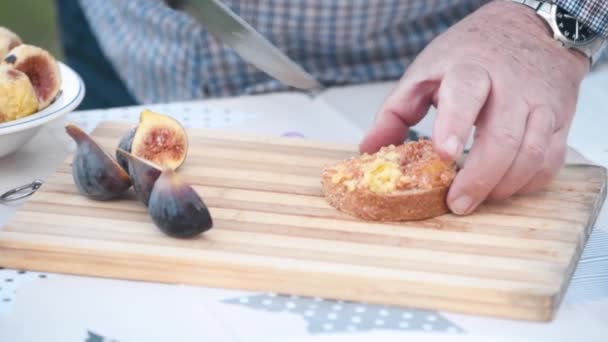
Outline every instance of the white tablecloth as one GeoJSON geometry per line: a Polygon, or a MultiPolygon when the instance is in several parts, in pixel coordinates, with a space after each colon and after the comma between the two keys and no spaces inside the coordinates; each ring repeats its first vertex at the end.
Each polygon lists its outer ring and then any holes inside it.
{"type": "MultiPolygon", "coordinates": [[[[487,318],[426,310],[330,301],[318,298],[301,298],[268,293],[255,293],[181,285],[170,285],[31,272],[8,269],[0,269],[0,341],[306,341],[363,340],[403,341],[608,341],[608,213],[605,205],[558,314],[552,323],[536,323],[487,318]]],[[[189,127],[228,128],[239,131],[358,143],[376,107],[392,84],[379,84],[366,87],[354,87],[331,93],[322,100],[312,101],[300,95],[288,94],[213,101],[145,106],[151,109],[173,115],[189,127]]],[[[34,140],[17,154],[0,161],[0,191],[49,175],[73,146],[62,130],[64,122],[58,122],[39,133],[34,140]]],[[[592,75],[584,88],[570,143],[592,161],[608,166],[608,140],[602,130],[608,128],[608,110],[598,104],[608,92],[608,75],[592,75]]],[[[71,113],[68,118],[91,130],[101,120],[120,120],[135,122],[141,107],[71,113]]],[[[18,207],[0,206],[0,228],[18,207]]],[[[423,132],[430,127],[430,118],[419,125],[423,132]]]]}

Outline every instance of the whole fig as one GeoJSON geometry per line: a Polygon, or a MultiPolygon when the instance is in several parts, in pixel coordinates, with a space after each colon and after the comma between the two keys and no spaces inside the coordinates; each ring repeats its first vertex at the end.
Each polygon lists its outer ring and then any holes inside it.
{"type": "Polygon", "coordinates": [[[108,200],[121,196],[132,185],[129,176],[125,170],[115,161],[87,134],[81,129],[73,124],[67,124],[66,129],[67,133],[75,140],[77,147],[72,163],[72,173],[75,184],[80,193],[91,199],[98,200],[108,200]]]}

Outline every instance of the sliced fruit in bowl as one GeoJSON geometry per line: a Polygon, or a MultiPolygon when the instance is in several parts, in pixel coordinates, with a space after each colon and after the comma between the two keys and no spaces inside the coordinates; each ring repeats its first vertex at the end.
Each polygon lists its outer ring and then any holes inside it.
{"type": "Polygon", "coordinates": [[[38,109],[43,109],[49,106],[51,102],[55,100],[61,88],[61,76],[57,62],[49,52],[41,48],[30,45],[22,44],[11,50],[4,58],[3,65],[12,67],[28,76],[38,100],[38,109]]]}
{"type": "Polygon", "coordinates": [[[30,115],[38,111],[39,105],[35,90],[27,75],[20,71],[8,66],[0,64],[0,123],[16,120],[30,115]]]}
{"type": "Polygon", "coordinates": [[[72,69],[58,61],[47,51],[35,46],[24,44],[16,34],[5,28],[0,28],[0,158],[16,152],[24,145],[45,125],[71,112],[81,103],[85,93],[85,86],[81,79],[72,69]]]}
{"type": "Polygon", "coordinates": [[[29,115],[12,120],[0,123],[0,158],[15,153],[33,137],[41,128],[73,111],[83,100],[85,92],[85,87],[83,82],[79,76],[70,68],[62,63],[58,63],[60,72],[63,79],[61,91],[53,103],[44,109],[29,115]]]}

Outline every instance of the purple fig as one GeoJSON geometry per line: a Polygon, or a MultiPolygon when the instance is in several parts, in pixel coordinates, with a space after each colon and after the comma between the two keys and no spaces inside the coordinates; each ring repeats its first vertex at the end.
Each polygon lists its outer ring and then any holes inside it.
{"type": "Polygon", "coordinates": [[[178,238],[190,238],[199,235],[212,228],[213,224],[210,213],[204,202],[192,187],[182,182],[173,170],[167,168],[157,180],[152,191],[149,202],[149,212],[153,221],[161,231],[170,236],[178,238]]]}
{"type": "Polygon", "coordinates": [[[132,185],[129,176],[126,171],[103,150],[90,136],[77,126],[73,124],[67,124],[66,129],[67,133],[74,139],[77,144],[77,148],[72,163],[72,173],[75,184],[81,194],[95,200],[109,200],[120,196],[132,185]]]}
{"type": "Polygon", "coordinates": [[[157,178],[158,179],[162,172],[161,168],[150,162],[129,153],[124,150],[119,148],[116,153],[127,161],[128,171],[136,196],[144,205],[148,205],[150,196],[157,178]]]}
{"type": "Polygon", "coordinates": [[[116,159],[122,168],[128,171],[128,161],[126,157],[119,152],[120,149],[129,153],[131,152],[131,147],[133,140],[137,127],[134,127],[125,134],[121,139],[119,143],[118,149],[116,153],[116,159]]]}

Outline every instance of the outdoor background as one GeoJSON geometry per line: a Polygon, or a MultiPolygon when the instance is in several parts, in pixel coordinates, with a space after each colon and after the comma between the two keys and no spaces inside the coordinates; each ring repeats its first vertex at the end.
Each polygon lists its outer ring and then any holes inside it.
{"type": "Polygon", "coordinates": [[[137,104],[104,55],[79,7],[77,0],[0,0],[0,26],[4,26],[17,33],[25,43],[41,47],[47,50],[59,60],[73,69],[83,80],[88,90],[78,110],[107,108],[133,105],[137,104]],[[62,10],[62,19],[67,20],[60,25],[57,17],[59,5],[62,10]],[[64,37],[66,44],[61,44],[64,37]],[[61,33],[69,35],[62,37],[61,33]]]}
{"type": "Polygon", "coordinates": [[[61,58],[60,42],[57,33],[57,28],[55,14],[55,1],[51,0],[22,0],[16,1],[4,0],[0,0],[0,26],[5,26],[18,34],[25,42],[45,48],[55,55],[56,57],[61,58]]]}

